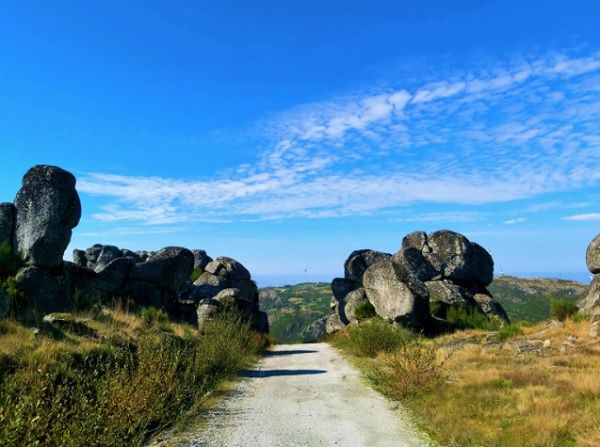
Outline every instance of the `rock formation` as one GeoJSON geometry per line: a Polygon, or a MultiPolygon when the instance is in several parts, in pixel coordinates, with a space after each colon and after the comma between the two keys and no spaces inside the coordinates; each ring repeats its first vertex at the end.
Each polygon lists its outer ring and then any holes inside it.
{"type": "MultiPolygon", "coordinates": [[[[105,302],[113,298],[131,299],[137,305],[154,306],[167,311],[176,317],[201,324],[214,312],[231,306],[237,308],[254,329],[268,333],[268,316],[259,310],[257,289],[247,269],[237,261],[223,257],[213,261],[204,250],[190,250],[180,247],[167,247],[156,252],[134,251],[110,245],[97,244],[85,250],[73,250],[73,262],[63,261],[64,252],[70,241],[73,228],[77,225],[81,216],[81,204],[75,187],[77,179],[70,173],[55,166],[35,166],[24,175],[22,187],[17,194],[14,204],[0,203],[0,243],[8,244],[11,251],[20,257],[20,266],[15,278],[16,289],[24,298],[27,311],[36,318],[48,313],[74,310],[74,292],[105,302]],[[204,272],[194,285],[188,281],[194,268],[201,268],[204,272]],[[203,315],[199,322],[197,315],[203,315]]],[[[7,314],[9,301],[6,292],[0,289],[0,317],[7,314]]]]}
{"type": "Polygon", "coordinates": [[[351,253],[344,265],[345,278],[334,278],[331,286],[333,295],[332,308],[335,313],[328,319],[326,332],[330,333],[356,321],[355,310],[357,305],[368,300],[379,316],[388,321],[401,323],[418,330],[422,330],[444,320],[449,307],[453,305],[466,306],[469,310],[508,322],[508,317],[505,311],[493,298],[486,287],[493,280],[493,260],[485,249],[460,234],[445,229],[428,234],[421,232],[414,232],[404,237],[400,251],[394,255],[368,250],[361,250],[351,253]]]}
{"type": "Polygon", "coordinates": [[[592,315],[600,315],[600,234],[595,237],[589,245],[586,254],[586,262],[588,269],[593,275],[592,282],[586,289],[584,293],[581,297],[578,303],[580,308],[592,315]]]}

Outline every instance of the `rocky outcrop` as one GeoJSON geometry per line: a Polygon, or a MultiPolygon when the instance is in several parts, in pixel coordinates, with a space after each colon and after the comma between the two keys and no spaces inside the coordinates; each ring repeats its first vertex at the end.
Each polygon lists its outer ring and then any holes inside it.
{"type": "Polygon", "coordinates": [[[400,251],[394,255],[368,250],[359,250],[352,253],[344,264],[345,278],[335,278],[332,283],[333,300],[332,307],[335,313],[328,321],[329,331],[357,321],[354,311],[358,302],[367,299],[373,306],[377,315],[388,321],[401,323],[418,330],[434,327],[448,327],[436,323],[436,319],[443,320],[449,307],[455,305],[465,306],[472,310],[508,322],[508,315],[485,288],[493,280],[493,260],[484,248],[456,232],[441,230],[429,234],[419,231],[411,233],[403,238],[400,251]]]}
{"type": "Polygon", "coordinates": [[[580,298],[578,304],[580,308],[591,315],[600,315],[600,234],[594,238],[589,245],[586,252],[586,261],[588,269],[593,275],[591,283],[586,289],[580,298]]]}
{"type": "Polygon", "coordinates": [[[79,197],[75,188],[76,178],[70,173],[60,168],[52,166],[35,166],[24,175],[22,188],[18,192],[15,199],[16,217],[15,237],[16,241],[16,251],[20,254],[27,265],[50,269],[62,266],[64,252],[71,239],[72,230],[78,223],[81,216],[81,207],[79,197]]]}
{"type": "MultiPolygon", "coordinates": [[[[222,257],[213,261],[204,250],[191,250],[181,247],[166,247],[157,252],[122,249],[112,245],[97,244],[85,250],[74,249],[72,262],[63,261],[64,252],[71,238],[72,229],[77,225],[81,216],[81,205],[75,186],[77,181],[71,173],[55,166],[35,166],[24,175],[22,187],[17,194],[14,204],[6,203],[0,204],[0,243],[8,243],[11,251],[22,258],[15,279],[15,293],[24,300],[18,306],[36,318],[47,314],[74,310],[75,302],[74,296],[90,298],[98,302],[105,302],[113,298],[131,299],[137,305],[157,307],[187,321],[198,322],[198,314],[209,318],[213,311],[233,306],[239,310],[244,318],[258,331],[268,332],[268,316],[259,310],[257,288],[248,271],[242,264],[230,258],[222,257]],[[189,282],[193,268],[203,268],[204,272],[195,285],[189,282]]],[[[6,314],[9,302],[5,292],[0,290],[0,317],[6,314]]]]}
{"type": "Polygon", "coordinates": [[[302,333],[302,341],[305,343],[316,343],[320,342],[324,340],[327,334],[327,323],[328,317],[326,316],[315,321],[308,326],[302,333]]]}

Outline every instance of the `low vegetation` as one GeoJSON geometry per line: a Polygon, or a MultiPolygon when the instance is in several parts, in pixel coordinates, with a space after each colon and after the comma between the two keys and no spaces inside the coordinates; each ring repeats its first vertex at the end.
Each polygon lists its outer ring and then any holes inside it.
{"type": "Polygon", "coordinates": [[[579,311],[579,309],[575,302],[563,299],[556,299],[551,301],[551,317],[559,321],[565,321],[567,318],[572,317],[579,311]]]}
{"type": "Polygon", "coordinates": [[[221,382],[249,364],[266,343],[265,338],[253,332],[233,313],[226,313],[209,322],[202,335],[190,325],[182,325],[168,321],[159,310],[151,308],[143,309],[140,314],[128,312],[119,305],[96,312],[75,315],[78,326],[86,325],[91,329],[84,334],[47,324],[37,331],[10,320],[0,320],[0,445],[41,446],[121,446],[140,445],[152,434],[172,424],[201,403],[207,394],[221,382]]]}
{"type": "Polygon", "coordinates": [[[579,446],[590,447],[600,445],[600,382],[597,377],[600,366],[600,339],[590,331],[591,321],[577,315],[565,318],[564,324],[547,322],[534,325],[521,323],[503,326],[497,331],[470,329],[430,339],[403,333],[402,329],[384,325],[372,320],[344,329],[332,339],[332,343],[350,355],[374,387],[394,399],[401,400],[417,417],[428,431],[446,446],[579,446]],[[397,331],[404,336],[390,337],[391,331],[397,331]]]}

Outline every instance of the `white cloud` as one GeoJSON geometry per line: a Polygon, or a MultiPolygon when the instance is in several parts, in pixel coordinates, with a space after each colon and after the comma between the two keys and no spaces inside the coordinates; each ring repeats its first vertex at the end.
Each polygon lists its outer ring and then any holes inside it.
{"type": "Polygon", "coordinates": [[[564,220],[575,221],[600,221],[600,213],[586,213],[584,214],[579,214],[575,215],[567,216],[563,218],[564,220]]]}
{"type": "Polygon", "coordinates": [[[504,224],[511,225],[519,223],[522,223],[526,221],[526,218],[514,218],[516,219],[511,219],[504,222],[504,224]]]}
{"type": "MultiPolygon", "coordinates": [[[[466,70],[416,88],[399,87],[388,91],[367,92],[306,105],[283,113],[261,127],[268,136],[270,149],[262,152],[254,168],[244,165],[204,180],[188,181],[156,177],[136,177],[94,173],[83,176],[77,187],[85,193],[111,198],[111,203],[93,217],[102,221],[135,221],[154,224],[170,224],[183,221],[243,219],[282,219],[292,217],[319,218],[371,213],[413,203],[475,204],[500,202],[534,197],[541,194],[597,185],[600,180],[600,88],[600,53],[577,57],[566,52],[527,58],[527,62],[509,62],[487,71],[466,70]]],[[[520,219],[511,219],[505,223],[516,223],[520,219]]]]}

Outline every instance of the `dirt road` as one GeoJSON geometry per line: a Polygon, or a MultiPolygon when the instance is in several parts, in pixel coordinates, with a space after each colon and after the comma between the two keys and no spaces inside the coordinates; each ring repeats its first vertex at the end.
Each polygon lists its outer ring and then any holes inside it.
{"type": "Polygon", "coordinates": [[[414,427],[407,415],[398,404],[389,402],[362,381],[357,371],[344,360],[336,350],[327,344],[310,344],[278,345],[265,355],[254,370],[247,371],[237,389],[230,398],[226,399],[212,412],[207,426],[194,438],[182,444],[189,447],[212,446],[268,447],[309,446],[339,446],[343,447],[360,446],[425,446],[434,444],[414,427]]]}

